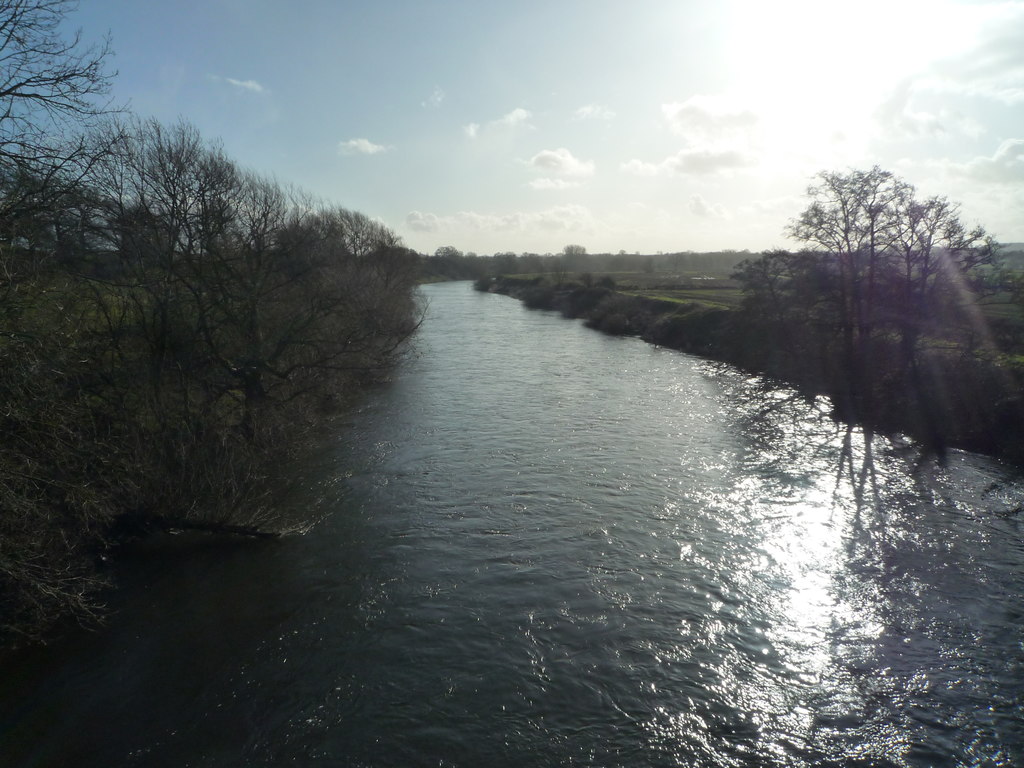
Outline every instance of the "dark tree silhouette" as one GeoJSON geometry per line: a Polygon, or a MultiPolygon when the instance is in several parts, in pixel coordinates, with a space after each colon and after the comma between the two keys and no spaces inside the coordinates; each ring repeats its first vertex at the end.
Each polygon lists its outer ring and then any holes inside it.
{"type": "Polygon", "coordinates": [[[104,115],[114,111],[108,97],[112,73],[107,68],[110,52],[108,41],[90,45],[83,43],[80,31],[69,37],[62,36],[60,26],[78,5],[68,0],[0,0],[0,169],[4,190],[0,218],[14,210],[20,210],[58,182],[77,179],[101,150],[88,138],[88,133],[104,115]]]}

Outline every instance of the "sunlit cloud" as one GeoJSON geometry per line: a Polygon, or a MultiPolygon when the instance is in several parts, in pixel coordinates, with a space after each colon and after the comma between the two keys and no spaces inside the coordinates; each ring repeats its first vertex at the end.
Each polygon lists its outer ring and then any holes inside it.
{"type": "Polygon", "coordinates": [[[439,230],[441,225],[440,219],[435,214],[416,211],[412,211],[406,215],[405,222],[406,226],[413,231],[422,232],[434,232],[439,230]]]}
{"type": "Polygon", "coordinates": [[[340,142],[338,146],[339,154],[346,155],[354,155],[358,154],[369,155],[375,155],[389,151],[391,147],[374,143],[365,138],[355,138],[346,141],[340,142]]]}
{"type": "Polygon", "coordinates": [[[528,162],[533,168],[563,176],[584,177],[593,175],[595,168],[594,162],[589,160],[585,161],[578,159],[565,147],[552,150],[543,150],[534,155],[528,162]]]}
{"type": "Polygon", "coordinates": [[[528,125],[529,120],[532,115],[529,111],[522,108],[516,108],[511,111],[494,122],[497,125],[505,125],[509,126],[528,125]]]}
{"type": "Polygon", "coordinates": [[[265,89],[260,83],[254,80],[248,80],[242,81],[232,78],[225,78],[226,82],[236,87],[253,92],[262,93],[265,89]]]}
{"type": "Polygon", "coordinates": [[[947,113],[940,114],[915,107],[915,91],[912,79],[906,79],[896,86],[876,110],[875,116],[884,136],[910,137],[947,134],[953,132],[961,132],[970,135],[982,128],[972,121],[952,119],[947,113]]]}
{"type": "Polygon", "coordinates": [[[751,147],[756,146],[755,130],[760,122],[756,113],[725,97],[696,95],[683,102],[662,104],[662,114],[671,131],[683,137],[685,146],[675,153],[655,162],[635,158],[621,164],[620,168],[624,173],[642,177],[721,174],[755,165],[757,161],[751,147]]]}
{"type": "Polygon", "coordinates": [[[737,209],[737,213],[744,215],[768,215],[779,218],[780,221],[785,221],[806,205],[806,198],[801,195],[787,195],[778,197],[748,201],[737,209]]]}
{"type": "Polygon", "coordinates": [[[988,7],[989,18],[980,31],[975,45],[969,50],[937,62],[920,75],[920,87],[984,97],[1008,105],[1024,104],[1024,3],[996,3],[988,7]]]}
{"type": "Polygon", "coordinates": [[[579,120],[596,120],[607,121],[616,118],[616,113],[606,106],[595,104],[588,104],[577,109],[574,114],[575,118],[579,120]]]}
{"type": "Polygon", "coordinates": [[[444,100],[446,95],[443,89],[438,86],[435,86],[431,94],[425,101],[421,102],[421,105],[426,108],[439,108],[444,100]]]}
{"type": "Polygon", "coordinates": [[[268,90],[257,81],[252,79],[245,80],[241,80],[233,78],[216,75],[208,75],[209,79],[215,82],[221,82],[226,83],[237,89],[254,93],[264,93],[268,90]]]}
{"type": "Polygon", "coordinates": [[[950,55],[930,60],[919,69],[898,80],[876,111],[876,117],[882,129],[909,136],[938,135],[962,135],[975,138],[987,132],[986,126],[975,117],[985,101],[988,107],[1017,107],[1024,103],[1024,4],[993,3],[977,7],[977,12],[958,37],[973,42],[950,55]],[[973,116],[963,115],[969,109],[973,116]]]}
{"type": "Polygon", "coordinates": [[[757,163],[751,155],[738,150],[693,149],[681,151],[665,161],[670,169],[677,173],[684,174],[710,174],[752,166],[757,163]]]}
{"type": "Polygon", "coordinates": [[[444,233],[449,235],[498,232],[506,233],[553,232],[580,232],[594,227],[595,219],[590,210],[582,205],[562,205],[539,211],[519,211],[501,214],[461,211],[450,215],[442,216],[430,212],[413,211],[406,215],[405,223],[408,228],[415,231],[444,233]]]}
{"type": "Polygon", "coordinates": [[[688,175],[708,175],[732,171],[756,165],[756,159],[749,153],[735,149],[694,148],[681,150],[657,163],[646,162],[638,159],[633,159],[619,166],[622,171],[635,176],[688,175]]]}
{"type": "Polygon", "coordinates": [[[481,136],[484,132],[504,129],[533,128],[529,121],[533,113],[523,108],[516,108],[502,116],[483,125],[476,122],[471,122],[463,127],[463,132],[469,139],[475,139],[481,136]]]}
{"type": "Polygon", "coordinates": [[[688,208],[690,212],[697,216],[707,218],[726,218],[726,212],[723,206],[710,204],[701,194],[693,194],[688,203],[688,208]]]}
{"type": "Polygon", "coordinates": [[[749,130],[757,124],[758,118],[754,112],[722,96],[696,95],[681,103],[675,102],[662,105],[662,113],[670,128],[677,134],[688,137],[697,137],[719,141],[725,135],[749,130]]]}
{"type": "Polygon", "coordinates": [[[633,159],[620,165],[621,170],[631,175],[646,177],[651,177],[659,175],[662,171],[660,165],[647,162],[637,159],[633,159]]]}
{"type": "Polygon", "coordinates": [[[576,181],[571,181],[560,178],[548,178],[544,177],[533,180],[527,185],[536,190],[563,190],[573,188],[577,188],[581,186],[580,182],[576,181]]]}
{"type": "Polygon", "coordinates": [[[978,7],[982,22],[976,21],[961,31],[960,38],[974,41],[971,45],[945,57],[930,60],[921,68],[896,82],[874,113],[883,137],[893,135],[900,137],[959,135],[976,138],[991,130],[974,116],[968,116],[951,104],[969,104],[973,113],[978,113],[978,102],[964,102],[964,98],[987,101],[996,106],[1015,107],[1024,103],[1024,4],[993,3],[978,7]]]}
{"type": "Polygon", "coordinates": [[[947,167],[951,172],[982,182],[1005,184],[1017,184],[1024,183],[1024,139],[1010,139],[1003,141],[991,157],[978,157],[962,164],[949,163],[947,167]]]}

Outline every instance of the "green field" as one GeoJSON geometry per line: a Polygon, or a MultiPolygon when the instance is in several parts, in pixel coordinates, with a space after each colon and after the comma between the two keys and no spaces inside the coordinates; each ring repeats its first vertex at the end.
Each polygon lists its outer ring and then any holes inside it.
{"type": "Polygon", "coordinates": [[[694,287],[685,287],[627,290],[619,289],[620,293],[668,302],[683,304],[696,304],[718,309],[733,309],[739,306],[743,294],[738,287],[726,287],[710,286],[706,288],[694,287]]]}
{"type": "MultiPolygon", "coordinates": [[[[603,278],[608,277],[614,281],[616,291],[622,294],[681,304],[696,304],[716,309],[734,309],[739,307],[743,296],[739,283],[731,278],[728,273],[694,272],[636,272],[589,272],[587,279],[596,284],[603,278]]],[[[994,320],[1024,322],[1024,312],[1019,304],[1007,293],[982,299],[978,305],[985,317],[994,320]]],[[[505,276],[507,280],[526,283],[537,280],[554,281],[556,277],[550,273],[536,273],[505,276]]],[[[566,274],[563,279],[569,284],[581,284],[581,274],[566,274]]]]}
{"type": "MultiPolygon", "coordinates": [[[[730,278],[728,274],[718,274],[697,271],[669,273],[626,272],[590,272],[588,279],[597,284],[606,276],[614,281],[616,291],[623,294],[682,304],[698,304],[719,309],[730,309],[738,307],[743,296],[738,283],[730,278]]],[[[552,282],[555,278],[552,274],[523,274],[505,277],[506,280],[526,283],[540,279],[552,282]]],[[[581,285],[581,275],[567,274],[563,279],[569,284],[581,285]]]]}

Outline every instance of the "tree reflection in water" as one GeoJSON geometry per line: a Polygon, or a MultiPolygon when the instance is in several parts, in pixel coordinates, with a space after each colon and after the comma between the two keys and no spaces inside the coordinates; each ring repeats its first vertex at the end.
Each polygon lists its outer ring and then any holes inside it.
{"type": "Polygon", "coordinates": [[[762,748],[772,752],[801,732],[803,741],[792,749],[817,764],[913,765],[974,764],[990,759],[1020,736],[1018,724],[1022,659],[1019,629],[1005,623],[1006,611],[1019,611],[1021,544],[1006,547],[1007,537],[1017,535],[1013,517],[989,514],[994,494],[1002,494],[1010,511],[1019,488],[1012,476],[994,477],[980,473],[975,457],[958,453],[942,464],[909,444],[832,420],[827,401],[778,390],[765,381],[745,379],[727,393],[744,411],[737,425],[749,441],[746,478],[731,500],[746,509],[766,557],[760,580],[777,588],[770,600],[772,650],[797,677],[772,679],[769,665],[762,666],[755,709],[776,719],[776,728],[761,728],[762,748]],[[784,498],[777,494],[780,475],[801,492],[784,498]]]}

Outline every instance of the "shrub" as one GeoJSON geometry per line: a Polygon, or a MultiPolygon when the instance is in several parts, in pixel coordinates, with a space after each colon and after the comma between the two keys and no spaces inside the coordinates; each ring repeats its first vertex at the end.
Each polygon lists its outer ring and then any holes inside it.
{"type": "Polygon", "coordinates": [[[531,308],[538,309],[553,309],[555,301],[555,291],[553,287],[536,282],[522,291],[521,298],[525,305],[531,308]]]}

